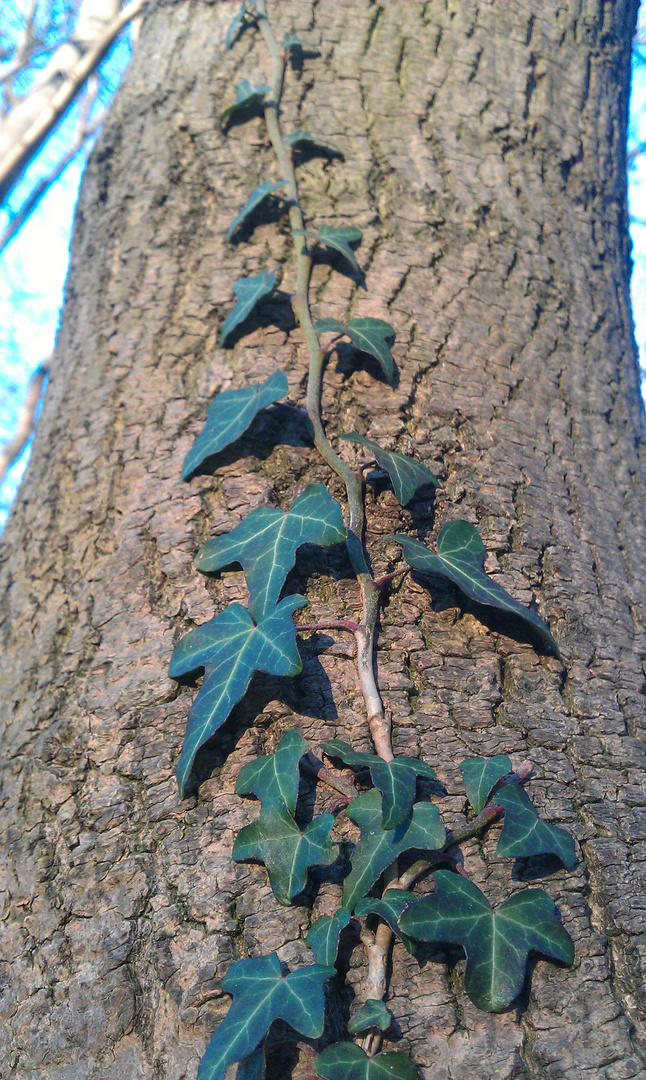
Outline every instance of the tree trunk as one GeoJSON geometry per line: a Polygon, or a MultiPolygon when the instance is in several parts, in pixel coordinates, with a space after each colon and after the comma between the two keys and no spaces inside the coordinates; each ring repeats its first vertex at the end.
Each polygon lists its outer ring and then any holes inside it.
{"type": "MultiPolygon", "coordinates": [[[[573,970],[537,961],[524,1008],[493,1016],[475,1010],[443,953],[422,967],[396,944],[388,1006],[425,1080],[623,1080],[646,1077],[644,699],[646,560],[645,425],[631,322],[624,149],[631,40],[637,0],[334,2],[287,0],[269,6],[279,34],[294,30],[323,53],[287,79],[284,126],[310,130],[341,149],[346,160],[315,158],[300,167],[302,201],[309,220],[360,225],[368,292],[358,292],[338,261],[315,268],[316,316],[384,316],[396,326],[400,384],[391,392],[371,368],[330,363],[324,400],[329,431],[356,430],[426,460],[442,479],[428,526],[458,515],[477,523],[489,552],[488,569],[523,603],[535,598],[562,647],[565,667],[509,628],[408,577],[386,605],[378,655],[381,687],[393,712],[395,752],[421,755],[436,768],[450,795],[440,801],[447,826],[465,820],[459,762],[468,755],[505,753],[536,766],[530,789],[543,815],[575,833],[582,857],[574,872],[534,870],[558,905],[577,949],[573,970]]],[[[277,174],[260,119],[220,134],[218,119],[240,77],[267,82],[270,60],[253,32],[224,53],[224,35],[237,4],[175,1],[156,5],[147,15],[134,62],[88,167],[78,210],[62,328],[29,471],[3,539],[3,972],[6,1036],[0,1048],[0,1073],[21,1080],[192,1080],[210,1033],[229,1005],[219,983],[234,958],[277,950],[286,961],[303,955],[309,910],[277,906],[263,868],[231,862],[233,836],[255,811],[232,792],[241,765],[295,725],[312,742],[337,736],[369,748],[349,645],[331,632],[326,650],[304,645],[304,675],[295,682],[257,680],[210,755],[201,755],[198,795],[179,802],[172,774],[195,689],[168,680],[167,661],[179,635],[246,591],[239,571],[207,580],[191,566],[197,546],[265,501],[288,506],[300,484],[331,478],[294,421],[262,420],[237,449],[220,456],[215,474],[182,483],[179,469],[215,391],[286,370],[292,402],[301,404],[307,358],[284,301],[276,300],[231,351],[215,344],[237,277],[282,266],[284,291],[294,289],[290,237],[282,221],[259,220],[238,247],[225,244],[225,229],[254,185],[277,174]]],[[[292,580],[311,597],[306,620],[353,616],[359,601],[340,554],[300,560],[292,580]]],[[[414,527],[388,489],[367,497],[374,564],[392,569],[398,552],[385,535],[414,527]]],[[[510,862],[495,858],[496,830],[462,848],[469,872],[492,900],[510,894],[510,862]]],[[[318,914],[338,902],[339,884],[325,880],[314,904],[318,914]]],[[[348,975],[355,988],[366,974],[358,941],[348,975]]],[[[294,1077],[311,1071],[311,1052],[303,1045],[294,1077]]]]}

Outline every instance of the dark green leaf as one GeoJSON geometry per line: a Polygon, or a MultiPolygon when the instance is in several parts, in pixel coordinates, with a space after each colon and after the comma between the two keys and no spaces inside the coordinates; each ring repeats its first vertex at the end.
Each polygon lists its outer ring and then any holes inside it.
{"type": "Polygon", "coordinates": [[[245,119],[256,112],[265,94],[269,92],[271,88],[266,85],[253,86],[248,80],[244,79],[235,86],[237,98],[235,103],[227,108],[221,115],[220,120],[223,130],[227,129],[232,121],[245,119]]]}
{"type": "Polygon", "coordinates": [[[347,534],[339,505],[321,482],[307,486],[287,513],[275,508],[258,507],[245,517],[241,523],[228,534],[210,540],[198,552],[194,565],[201,571],[211,572],[236,562],[243,567],[250,595],[249,610],[257,622],[271,609],[277,600],[288,573],[294,565],[297,549],[307,541],[324,547],[345,541],[347,534]]]}
{"type": "Polygon", "coordinates": [[[336,973],[334,968],[312,965],[283,976],[276,953],[266,956],[235,961],[222,982],[222,989],[234,998],[228,1013],[214,1034],[199,1067],[197,1080],[222,1080],[228,1068],[234,1063],[250,1056],[264,1037],[273,1021],[283,1019],[307,1038],[321,1037],[324,1025],[324,982],[336,973]]]}
{"type": "Polygon", "coordinates": [[[182,471],[182,479],[187,480],[204,461],[236,440],[244,432],[261,409],[285,396],[289,390],[286,376],[281,372],[275,372],[261,384],[255,384],[241,389],[221,391],[208,407],[206,424],[186,456],[182,471]]]}
{"type": "Polygon", "coordinates": [[[263,862],[267,868],[272,889],[280,904],[289,905],[293,897],[302,891],[306,884],[308,866],[328,866],[336,860],[339,846],[329,841],[329,834],[334,821],[333,814],[322,814],[313,819],[302,833],[283,803],[271,802],[263,806],[257,820],[239,832],[233,847],[233,860],[238,861],[257,860],[263,862]]]}
{"type": "Polygon", "coordinates": [[[416,797],[416,780],[418,776],[428,779],[436,779],[436,772],[422,760],[405,757],[397,757],[388,762],[373,754],[357,753],[346,743],[341,740],[334,739],[321,744],[322,748],[328,756],[340,758],[346,764],[355,769],[369,768],[372,781],[383,795],[383,827],[389,830],[409,818],[416,797]]]}
{"type": "Polygon", "coordinates": [[[344,156],[331,145],[314,136],[307,131],[302,129],[284,136],[284,141],[287,146],[294,148],[301,148],[308,145],[314,147],[318,147],[340,157],[344,156]]]}
{"type": "Polygon", "coordinates": [[[252,212],[263,200],[285,185],[285,181],[281,180],[274,182],[270,180],[256,187],[251,194],[245,206],[236,216],[231,223],[227,231],[227,239],[231,239],[236,229],[252,212]]]}
{"type": "Polygon", "coordinates": [[[496,793],[495,801],[505,808],[504,824],[497,847],[497,856],[523,858],[534,855],[549,854],[555,855],[567,869],[572,869],[576,862],[575,842],[573,838],[566,830],[542,821],[525,791],[517,785],[508,785],[496,793]]]}
{"type": "Polygon", "coordinates": [[[426,802],[414,805],[411,819],[389,830],[385,830],[382,825],[381,794],[373,789],[362,794],[352,801],[345,812],[359,827],[362,833],[351,857],[352,870],[343,885],[343,905],[352,910],[359,899],[367,893],[381,874],[401,853],[410,849],[434,850],[442,848],[445,842],[445,832],[436,806],[426,802]]]}
{"type": "Polygon", "coordinates": [[[348,1024],[348,1031],[352,1034],[359,1032],[366,1031],[371,1028],[377,1028],[382,1031],[387,1031],[390,1026],[392,1018],[390,1013],[383,1001],[375,999],[368,999],[353,1015],[348,1024]]]}
{"type": "Polygon", "coordinates": [[[191,630],[178,642],[171,659],[168,676],[175,678],[205,669],[204,679],[189,713],[185,738],[177,767],[179,792],[182,797],[197,751],[224,723],[235,704],[244,696],[254,671],[258,670],[277,675],[296,675],[303,669],[296,645],[296,630],[290,614],[307,603],[305,597],[294,595],[284,598],[257,627],[245,608],[235,602],[208,622],[191,630]]]}
{"type": "Polygon", "coordinates": [[[313,1062],[317,1075],[327,1080],[419,1080],[419,1071],[407,1055],[399,1052],[380,1052],[370,1059],[361,1048],[350,1042],[340,1042],[327,1047],[313,1062]]]}
{"type": "Polygon", "coordinates": [[[460,763],[459,767],[462,773],[467,797],[472,806],[478,814],[483,810],[494,786],[502,777],[512,772],[512,765],[508,757],[504,755],[498,755],[490,759],[479,758],[467,759],[460,763]]]}
{"type": "Polygon", "coordinates": [[[224,346],[234,329],[240,324],[244,322],[261,300],[273,292],[275,285],[275,273],[264,270],[261,274],[238,280],[233,286],[233,291],[238,298],[233,310],[224,321],[220,335],[220,345],[224,346]]]}
{"type": "Polygon", "coordinates": [[[306,943],[312,951],[316,962],[322,964],[330,966],[334,965],[338,950],[339,939],[341,931],[350,922],[351,914],[347,908],[342,907],[337,910],[333,916],[321,916],[314,923],[308,932],[306,938],[306,943]]]}
{"type": "Polygon", "coordinates": [[[290,730],[281,738],[275,753],[264,756],[247,763],[241,770],[235,788],[237,795],[254,794],[262,803],[282,801],[290,813],[294,813],[297,800],[300,775],[299,768],[299,760],[308,750],[308,744],[296,730],[290,730]]]}
{"type": "Polygon", "coordinates": [[[296,34],[286,34],[283,39],[282,44],[283,49],[287,49],[299,53],[303,53],[310,57],[316,57],[321,55],[320,51],[314,46],[304,43],[296,34]]]}
{"type": "Polygon", "coordinates": [[[265,1058],[264,1045],[261,1043],[251,1055],[241,1061],[236,1072],[236,1080],[263,1080],[265,1072],[265,1058]]]}
{"type": "Polygon", "coordinates": [[[323,319],[314,324],[314,329],[318,332],[333,331],[348,336],[357,349],[371,355],[377,359],[390,382],[393,378],[396,370],[394,361],[388,344],[388,340],[395,337],[395,329],[385,321],[368,317],[351,319],[347,326],[334,319],[323,319]]]}
{"type": "Polygon", "coordinates": [[[225,42],[225,46],[226,50],[230,50],[244,27],[247,10],[247,3],[243,2],[238,12],[234,17],[227,31],[225,42]]]}
{"type": "Polygon", "coordinates": [[[419,940],[462,945],[467,956],[465,990],[475,1005],[487,1011],[498,1012],[508,1007],[522,990],[528,954],[533,951],[570,965],[573,959],[573,944],[559,921],[556,906],[543,890],[533,889],[517,893],[493,910],[483,893],[468,879],[441,869],[435,875],[436,890],[432,895],[420,899],[403,914],[400,921],[402,930],[419,940]]]}
{"type": "Polygon", "coordinates": [[[476,528],[468,522],[457,519],[444,526],[437,540],[437,554],[431,551],[418,541],[399,535],[391,537],[402,545],[405,560],[415,569],[443,576],[455,584],[470,598],[476,602],[519,617],[533,628],[542,640],[560,657],[558,646],[549,630],[540,617],[514,599],[494,580],[485,573],[484,566],[486,551],[476,528]]]}
{"type": "Polygon", "coordinates": [[[344,256],[363,279],[363,273],[350,244],[359,242],[362,238],[362,232],[357,228],[346,226],[333,227],[326,225],[321,225],[316,236],[318,242],[336,250],[344,256]]]}
{"type": "Polygon", "coordinates": [[[433,473],[426,466],[403,454],[383,450],[379,445],[364,437],[355,433],[341,435],[342,439],[360,444],[370,450],[380,467],[386,471],[390,477],[397,497],[401,505],[405,506],[413,497],[418,489],[430,485],[437,487],[439,482],[433,473]]]}
{"type": "Polygon", "coordinates": [[[365,897],[358,902],[355,907],[355,914],[359,916],[374,914],[382,918],[401,939],[407,950],[411,953],[415,953],[417,949],[416,943],[407,935],[402,932],[399,926],[399,920],[404,911],[417,899],[413,892],[393,888],[385,890],[382,898],[365,897]]]}

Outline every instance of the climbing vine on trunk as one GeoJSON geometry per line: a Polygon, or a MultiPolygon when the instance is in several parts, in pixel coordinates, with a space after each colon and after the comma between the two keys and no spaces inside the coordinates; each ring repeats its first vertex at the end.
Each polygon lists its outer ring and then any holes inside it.
{"type": "MultiPolygon", "coordinates": [[[[317,451],[346,486],[346,504],[343,509],[322,484],[309,484],[288,509],[257,508],[227,535],[208,541],[197,554],[196,567],[209,574],[235,563],[243,568],[249,594],[247,607],[234,603],[178,641],[169,668],[172,677],[203,673],[203,681],[191,709],[176,773],[181,796],[189,785],[198,748],[214,736],[246,692],[254,671],[295,677],[301,670],[294,613],[308,602],[297,594],[279,598],[300,546],[345,544],[357,582],[357,618],[317,625],[300,624],[301,633],[332,628],[355,635],[358,674],[375,753],[360,753],[338,738],[321,744],[329,763],[316,762],[318,776],[345,796],[336,811],[355,823],[359,830],[337,913],[315,920],[306,938],[314,963],[286,973],[275,953],[234,962],[221,986],[233,998],[230,1010],[214,1034],[200,1065],[198,1080],[220,1080],[236,1061],[239,1080],[260,1080],[264,1072],[264,1042],[272,1022],[281,1018],[306,1038],[320,1039],[325,1023],[325,983],[333,978],[341,936],[360,919],[369,968],[363,994],[347,1024],[348,1038],[325,1047],[313,1063],[322,1080],[415,1080],[418,1068],[405,1053],[380,1050],[392,1020],[386,1004],[388,959],[395,934],[415,956],[423,941],[458,945],[466,952],[465,991],[479,1008],[496,1012],[508,1008],[524,987],[531,952],[570,965],[573,945],[549,896],[542,889],[521,889],[494,908],[451,853],[458,844],[479,834],[504,814],[497,855],[512,859],[548,854],[570,869],[576,861],[573,839],[565,830],[540,820],[523,786],[531,771],[526,762],[515,770],[507,757],[469,759],[460,764],[473,819],[462,829],[447,833],[437,807],[422,790],[423,782],[436,779],[432,763],[392,754],[390,714],[384,709],[375,674],[374,646],[381,599],[393,580],[413,569],[431,586],[434,579],[446,579],[470,600],[520,620],[539,645],[559,656],[558,644],[541,618],[515,600],[484,572],[485,548],[473,524],[453,519],[441,530],[435,550],[405,534],[394,537],[408,562],[379,578],[373,574],[365,543],[364,471],[377,465],[404,506],[424,487],[439,485],[430,469],[401,453],[388,451],[354,431],[337,434],[371,455],[355,469],[333,448],[321,415],[323,367],[341,337],[376,359],[388,383],[397,374],[390,347],[396,332],[388,322],[370,317],[312,320],[309,295],[312,266],[321,245],[339,255],[359,286],[366,286],[354,248],[361,243],[362,232],[353,226],[305,223],[295,172],[300,147],[321,147],[315,133],[282,131],[279,108],[289,59],[297,54],[299,63],[319,54],[293,34],[278,43],[268,21],[265,0],[242,3],[226,36],[227,49],[247,30],[261,33],[273,63],[271,85],[237,84],[235,101],[221,116],[223,130],[262,112],[281,175],[259,184],[229,227],[228,236],[268,198],[278,199],[289,219],[296,255],[296,283],[290,300],[310,357],[304,423],[309,425],[317,451]],[[369,788],[358,795],[333,765],[339,762],[356,771],[369,788]],[[433,872],[435,891],[418,897],[412,886],[433,872]]],[[[286,733],[274,753],[247,764],[238,777],[237,792],[260,800],[258,818],[236,835],[232,859],[264,863],[277,901],[287,906],[304,890],[311,867],[330,867],[341,857],[333,835],[335,814],[319,814],[302,830],[295,818],[301,767],[312,771],[312,752],[297,731],[286,733]]],[[[207,423],[186,457],[182,474],[186,481],[244,433],[258,412],[287,395],[285,374],[276,371],[262,384],[221,392],[209,407],[207,423]]],[[[237,301],[220,330],[223,347],[244,333],[250,316],[276,291],[275,274],[267,270],[232,284],[237,301]]]]}

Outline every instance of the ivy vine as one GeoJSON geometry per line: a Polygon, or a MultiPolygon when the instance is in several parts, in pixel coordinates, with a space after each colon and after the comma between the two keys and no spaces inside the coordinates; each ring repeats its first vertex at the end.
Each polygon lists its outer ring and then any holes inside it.
{"type": "MultiPolygon", "coordinates": [[[[237,833],[232,859],[264,863],[275,898],[286,906],[303,890],[311,867],[329,866],[339,858],[332,813],[319,814],[302,831],[295,818],[301,768],[312,771],[345,796],[338,811],[357,825],[359,833],[336,914],[316,919],[305,938],[315,962],[286,974],[276,954],[238,959],[221,984],[233,1003],[211,1040],[199,1067],[198,1080],[220,1080],[236,1061],[239,1080],[260,1080],[264,1074],[264,1041],[272,1023],[280,1018],[306,1038],[319,1039],[324,1031],[326,982],[334,975],[340,939],[354,921],[366,919],[361,936],[369,956],[363,997],[347,1023],[348,1038],[328,1046],[315,1058],[314,1070],[325,1080],[414,1080],[420,1073],[406,1053],[380,1050],[392,1018],[386,1005],[388,957],[395,934],[414,955],[423,941],[461,946],[466,956],[465,991],[477,1007],[491,1011],[505,1010],[518,996],[526,979],[530,952],[569,965],[573,959],[573,945],[548,894],[539,889],[520,889],[495,908],[449,854],[459,843],[482,832],[504,814],[496,855],[513,859],[548,853],[570,869],[576,860],[573,838],[563,829],[540,820],[523,786],[531,771],[526,762],[515,771],[507,756],[468,759],[460,764],[473,819],[461,829],[447,834],[438,809],[418,784],[437,775],[429,762],[392,754],[390,717],[384,708],[375,677],[373,655],[381,596],[395,577],[411,571],[450,581],[466,598],[520,619],[541,644],[559,656],[557,643],[540,616],[520,604],[484,572],[485,548],[474,525],[453,519],[440,531],[435,550],[405,535],[394,536],[407,562],[381,578],[374,577],[365,545],[364,469],[372,463],[388,477],[402,506],[422,488],[439,482],[427,467],[404,454],[388,451],[356,432],[339,434],[368,452],[371,460],[357,472],[337,454],[325,431],[321,411],[321,388],[325,354],[319,337],[332,334],[327,351],[343,336],[357,352],[373,356],[390,382],[396,373],[391,347],[396,331],[387,321],[370,318],[312,320],[309,301],[310,276],[317,248],[326,245],[348,262],[361,286],[366,284],[354,249],[363,239],[359,228],[304,223],[295,170],[298,146],[322,144],[306,131],[282,133],[280,103],[288,60],[316,57],[319,51],[290,34],[279,45],[268,21],[265,0],[246,1],[237,12],[225,38],[229,50],[249,28],[261,33],[273,62],[271,85],[237,84],[236,101],[221,114],[222,130],[262,113],[281,176],[258,185],[230,225],[227,236],[231,241],[241,223],[268,198],[277,199],[289,218],[296,256],[296,285],[291,302],[310,354],[306,409],[317,452],[346,485],[346,513],[322,483],[309,485],[287,510],[258,507],[228,534],[206,542],[196,557],[196,567],[209,574],[235,563],[243,568],[249,593],[247,607],[233,603],[179,640],[169,665],[172,678],[203,673],[201,686],[192,706],[176,771],[180,797],[190,783],[196,752],[221,726],[245,694],[254,671],[293,676],[302,671],[293,613],[308,602],[299,595],[280,596],[301,544],[345,544],[356,576],[361,609],[356,619],[321,625],[353,633],[356,640],[358,675],[375,753],[360,753],[338,738],[321,744],[330,764],[312,766],[312,753],[299,732],[289,730],[272,753],[249,763],[240,772],[235,790],[261,802],[257,819],[237,833]],[[335,768],[335,761],[349,767],[373,786],[359,794],[335,768]],[[420,877],[434,873],[434,892],[420,897],[411,890],[420,877]],[[398,856],[412,852],[403,871],[398,856]]],[[[258,412],[287,395],[286,375],[276,371],[261,384],[221,392],[209,407],[206,424],[186,457],[181,475],[187,480],[243,434],[258,412]]],[[[236,302],[220,329],[222,347],[243,331],[249,316],[275,291],[275,275],[268,270],[233,283],[236,302]]]]}

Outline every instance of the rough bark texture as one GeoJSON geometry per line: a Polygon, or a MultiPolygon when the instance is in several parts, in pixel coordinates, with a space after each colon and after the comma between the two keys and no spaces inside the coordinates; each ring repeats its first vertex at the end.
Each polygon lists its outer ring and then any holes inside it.
{"type": "MultiPolygon", "coordinates": [[[[451,515],[477,522],[490,554],[488,566],[519,600],[536,602],[562,645],[565,668],[516,633],[407,578],[385,610],[379,652],[381,686],[393,711],[396,752],[424,755],[444,780],[450,795],[440,801],[448,824],[465,820],[458,762],[473,753],[529,757],[537,771],[530,790],[545,816],[570,828],[582,846],[574,873],[528,870],[555,899],[577,947],[572,971],[537,962],[524,1008],[493,1017],[479,1012],[465,998],[455,958],[432,952],[421,966],[396,945],[389,1008],[425,1080],[625,1080],[646,1077],[644,704],[646,519],[644,425],[628,300],[624,141],[633,0],[402,0],[398,2],[287,0],[270,6],[280,31],[299,31],[324,53],[288,81],[284,123],[310,129],[341,148],[347,160],[311,160],[300,168],[303,204],[312,219],[359,224],[364,230],[365,296],[333,259],[315,269],[316,314],[385,316],[396,325],[400,385],[390,392],[372,369],[354,370],[342,354],[326,375],[327,421],[421,456],[440,474],[442,487],[422,522],[436,530],[451,515]]],[[[240,766],[295,724],[312,742],[335,736],[369,748],[347,637],[304,647],[305,674],[293,684],[258,679],[210,756],[202,755],[198,795],[179,803],[172,774],[194,688],[172,684],[165,670],[176,637],[245,591],[239,572],[208,582],[191,567],[197,545],[265,501],[288,505],[299,484],[330,476],[284,411],[254,427],[239,452],[222,455],[215,475],[181,483],[180,466],[214,392],[284,368],[296,403],[302,398],[306,359],[286,304],[277,301],[231,352],[215,347],[235,278],[278,264],[291,289],[290,242],[283,223],[257,222],[237,248],[224,243],[224,230],[253,186],[275,172],[260,119],[221,135],[216,120],[240,76],[267,78],[269,61],[252,33],[225,55],[222,38],[237,4],[178,1],[159,5],[147,16],[134,62],[90,163],[79,207],[62,331],[28,476],[3,539],[3,881],[1,1074],[21,1080],[192,1080],[210,1032],[229,1006],[218,985],[233,959],[274,949],[287,961],[304,956],[309,907],[282,908],[273,900],[263,868],[231,863],[233,835],[256,811],[232,792],[240,766]]],[[[301,559],[292,580],[312,597],[306,620],[354,614],[358,595],[340,553],[301,559]]],[[[382,537],[414,524],[387,489],[368,495],[375,564],[390,569],[399,551],[382,537]]],[[[495,858],[496,829],[482,842],[464,846],[469,873],[496,900],[512,890],[512,864],[495,858]]],[[[273,1059],[305,1074],[312,1049],[302,1045],[273,1059]]],[[[313,910],[329,911],[338,902],[338,882],[323,880],[313,910]]],[[[355,987],[366,974],[359,943],[347,960],[355,987]]]]}

